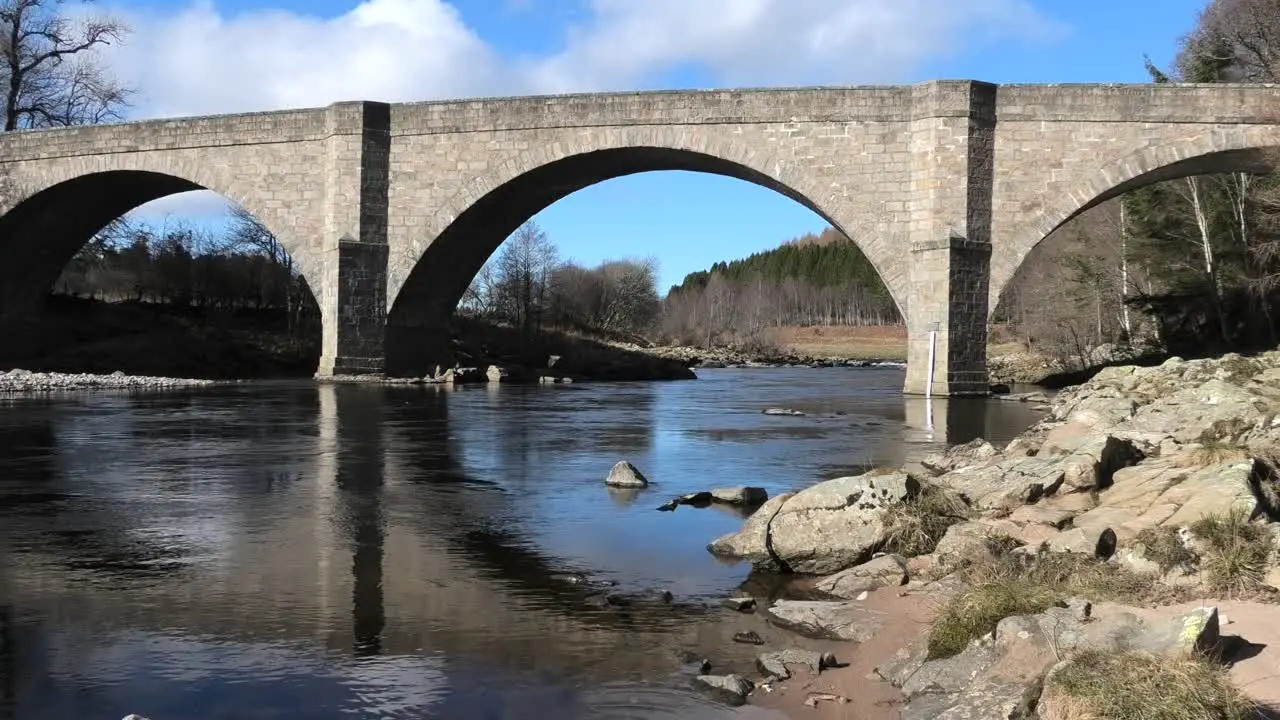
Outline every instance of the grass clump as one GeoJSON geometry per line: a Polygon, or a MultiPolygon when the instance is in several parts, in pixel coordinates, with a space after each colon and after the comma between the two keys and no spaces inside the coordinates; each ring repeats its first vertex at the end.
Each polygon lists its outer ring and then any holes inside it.
{"type": "Polygon", "coordinates": [[[1163,594],[1173,592],[1154,578],[1083,555],[1050,553],[1033,556],[1002,552],[1000,543],[989,543],[984,557],[961,563],[959,572],[965,589],[946,604],[935,618],[928,635],[928,654],[931,659],[950,657],[963,651],[970,642],[995,630],[998,623],[1006,617],[1040,613],[1068,598],[1081,597],[1091,600],[1146,601],[1169,598],[1163,594]]]}
{"type": "Polygon", "coordinates": [[[1164,575],[1175,569],[1189,570],[1195,567],[1199,559],[1198,555],[1184,543],[1177,528],[1169,527],[1156,527],[1142,530],[1136,538],[1137,543],[1145,547],[1145,558],[1157,564],[1164,575]]]}
{"type": "Polygon", "coordinates": [[[948,603],[934,620],[928,635],[928,657],[932,659],[949,657],[959,654],[974,640],[995,630],[998,622],[1006,617],[1039,613],[1053,606],[1060,599],[1050,588],[1019,578],[1003,578],[972,587],[948,603]]]}
{"type": "Polygon", "coordinates": [[[1247,446],[1213,437],[1208,437],[1201,439],[1193,449],[1187,455],[1186,463],[1192,467],[1205,467],[1249,459],[1253,454],[1247,446]]]}
{"type": "Polygon", "coordinates": [[[969,519],[968,506],[959,498],[938,487],[925,485],[913,496],[887,508],[884,518],[887,539],[883,551],[909,557],[931,553],[948,528],[957,523],[969,519]]]}
{"type": "Polygon", "coordinates": [[[1242,510],[1234,509],[1227,513],[1208,516],[1191,525],[1191,532],[1203,542],[1200,555],[1205,584],[1213,590],[1231,594],[1252,592],[1262,587],[1271,551],[1270,531],[1264,526],[1250,523],[1248,514],[1242,510]]]}
{"type": "Polygon", "coordinates": [[[1084,651],[1077,654],[1050,676],[1038,708],[1042,720],[1243,720],[1256,717],[1257,706],[1229,681],[1225,669],[1204,659],[1175,659],[1134,651],[1111,652],[1084,651]]]}

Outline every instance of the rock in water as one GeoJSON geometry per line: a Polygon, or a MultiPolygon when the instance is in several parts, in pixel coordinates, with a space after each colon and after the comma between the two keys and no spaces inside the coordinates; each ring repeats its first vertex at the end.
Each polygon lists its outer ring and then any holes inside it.
{"type": "Polygon", "coordinates": [[[778,566],[768,546],[770,524],[785,503],[794,497],[795,493],[785,493],[769,500],[749,517],[740,531],[723,536],[711,542],[707,547],[708,551],[719,556],[749,560],[756,568],[776,570],[778,566]]]}
{"type": "Polygon", "coordinates": [[[754,688],[753,683],[735,674],[721,676],[703,675],[697,676],[696,681],[703,689],[730,705],[739,706],[745,704],[747,697],[754,688]]]}
{"type": "Polygon", "coordinates": [[[764,503],[768,498],[768,494],[763,488],[746,486],[725,488],[717,488],[710,491],[711,496],[714,501],[719,503],[739,505],[756,505],[764,503]]]}
{"type": "Polygon", "coordinates": [[[774,416],[791,416],[798,417],[803,416],[806,414],[797,410],[785,408],[768,408],[761,412],[765,415],[774,416]]]}
{"type": "Polygon", "coordinates": [[[630,463],[626,461],[620,461],[613,466],[605,482],[607,486],[625,488],[640,488],[647,487],[649,483],[643,474],[630,463]]]}
{"type": "Polygon", "coordinates": [[[731,609],[741,612],[751,612],[756,606],[756,602],[755,598],[748,596],[741,596],[739,597],[727,598],[722,601],[722,605],[731,609]]]}
{"type": "Polygon", "coordinates": [[[765,640],[755,631],[736,632],[731,639],[738,643],[756,645],[761,645],[765,644],[765,640]]]}

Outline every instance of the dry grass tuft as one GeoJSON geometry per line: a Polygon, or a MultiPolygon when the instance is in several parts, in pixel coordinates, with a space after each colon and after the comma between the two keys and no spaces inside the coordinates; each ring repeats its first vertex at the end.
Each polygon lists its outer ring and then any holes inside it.
{"type": "Polygon", "coordinates": [[[1049,677],[1038,708],[1041,720],[1243,720],[1256,717],[1258,707],[1229,682],[1225,668],[1203,659],[1173,659],[1135,651],[1113,652],[1085,651],[1076,655],[1049,677]]]}
{"type": "Polygon", "coordinates": [[[1146,528],[1138,534],[1135,541],[1145,547],[1145,557],[1159,566],[1162,573],[1167,574],[1176,569],[1187,571],[1194,569],[1199,561],[1199,556],[1183,542],[1177,529],[1172,527],[1146,528]]]}
{"type": "Polygon", "coordinates": [[[1250,523],[1247,512],[1237,509],[1225,514],[1205,517],[1191,526],[1191,532],[1204,543],[1200,555],[1205,584],[1213,590],[1231,595],[1252,593],[1262,586],[1271,552],[1271,532],[1266,526],[1250,523]]]}
{"type": "Polygon", "coordinates": [[[915,496],[888,508],[884,518],[887,540],[883,551],[910,557],[931,553],[950,526],[969,518],[969,509],[961,499],[935,486],[925,485],[915,496]]]}
{"type": "Polygon", "coordinates": [[[950,657],[964,650],[970,642],[994,631],[999,621],[1006,617],[1039,613],[1068,598],[1081,597],[1096,601],[1105,600],[1151,602],[1177,599],[1176,591],[1161,583],[1153,576],[1142,574],[1083,555],[1050,553],[1032,556],[1002,552],[999,543],[983,549],[989,554],[959,564],[965,590],[946,604],[935,618],[928,636],[929,658],[950,657]]]}
{"type": "Polygon", "coordinates": [[[1238,444],[1216,439],[1204,439],[1186,453],[1176,456],[1179,466],[1190,468],[1203,468],[1230,462],[1236,462],[1246,460],[1253,456],[1249,448],[1238,444]]]}

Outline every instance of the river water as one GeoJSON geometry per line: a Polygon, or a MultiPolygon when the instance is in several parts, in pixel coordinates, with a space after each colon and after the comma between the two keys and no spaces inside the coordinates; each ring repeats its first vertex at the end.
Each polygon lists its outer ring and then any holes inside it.
{"type": "Polygon", "coordinates": [[[655,512],[671,496],[725,485],[756,484],[775,494],[978,437],[1005,442],[1037,418],[1027,405],[990,400],[933,401],[901,397],[903,370],[895,368],[705,370],[692,382],[443,388],[260,383],[152,394],[96,393],[0,401],[0,719],[117,718],[134,711],[156,720],[208,718],[719,718],[732,713],[684,689],[674,652],[684,648],[716,659],[717,671],[748,670],[754,648],[729,641],[751,619],[714,606],[747,579],[747,566],[718,562],[703,549],[710,538],[739,528],[741,516],[713,508],[655,512]],[[612,492],[601,484],[611,464],[630,459],[654,484],[639,493],[612,492]],[[588,599],[598,584],[632,600],[626,607],[593,608],[588,599]],[[765,417],[760,410],[773,405],[799,409],[804,417],[765,417]],[[655,589],[672,592],[672,603],[651,598],[655,589]]]}

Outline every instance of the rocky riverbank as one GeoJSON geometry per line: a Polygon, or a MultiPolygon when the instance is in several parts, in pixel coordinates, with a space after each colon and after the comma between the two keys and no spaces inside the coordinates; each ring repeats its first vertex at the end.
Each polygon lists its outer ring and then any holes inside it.
{"type": "Polygon", "coordinates": [[[823,356],[787,352],[780,350],[764,350],[753,352],[727,347],[702,348],[687,346],[658,346],[646,347],[632,343],[614,342],[615,346],[628,351],[644,353],[654,357],[678,362],[688,367],[699,368],[807,367],[870,367],[881,366],[902,367],[904,363],[890,359],[823,356]]]}
{"type": "Polygon", "coordinates": [[[1263,706],[1280,705],[1280,690],[1257,679],[1280,674],[1280,648],[1265,645],[1280,620],[1280,351],[1251,358],[1236,356],[1186,362],[1175,358],[1155,367],[1112,367],[1053,398],[1047,417],[1001,449],[977,440],[904,467],[833,480],[769,499],[733,534],[714,540],[707,548],[715,555],[751,561],[755,575],[789,582],[779,599],[760,595],[754,612],[805,637],[841,641],[832,651],[863,675],[819,665],[782,676],[767,662],[741,684],[744,698],[803,717],[1004,718],[1257,717],[1263,706]]]}
{"type": "Polygon", "coordinates": [[[32,393],[98,389],[131,390],[140,389],[171,389],[212,385],[215,381],[210,380],[131,375],[118,371],[109,374],[36,372],[20,369],[14,369],[6,372],[0,372],[0,394],[32,393]]]}

